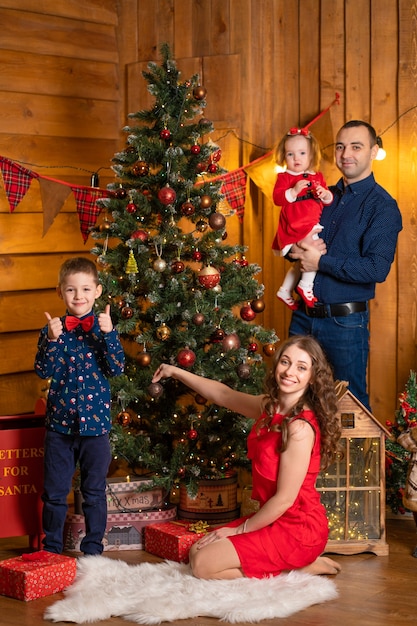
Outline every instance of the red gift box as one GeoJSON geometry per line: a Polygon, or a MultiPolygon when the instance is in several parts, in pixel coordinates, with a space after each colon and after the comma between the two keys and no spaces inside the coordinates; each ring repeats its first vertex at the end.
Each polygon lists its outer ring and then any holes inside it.
{"type": "Polygon", "coordinates": [[[11,558],[0,562],[0,594],[21,600],[27,601],[51,595],[60,592],[72,583],[76,574],[76,558],[50,553],[47,558],[35,561],[28,561],[20,557],[11,558]]]}
{"type": "Polygon", "coordinates": [[[170,560],[187,563],[188,559],[189,551],[192,545],[207,532],[208,526],[201,522],[194,524],[179,522],[168,522],[148,525],[145,529],[145,550],[154,555],[170,560]],[[201,528],[201,532],[197,531],[201,528]]]}

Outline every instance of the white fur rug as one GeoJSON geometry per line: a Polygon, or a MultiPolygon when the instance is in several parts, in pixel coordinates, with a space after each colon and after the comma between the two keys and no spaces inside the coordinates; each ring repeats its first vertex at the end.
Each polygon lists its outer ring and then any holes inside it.
{"type": "Polygon", "coordinates": [[[189,566],[171,561],[134,565],[102,556],[89,556],[78,560],[76,581],[64,592],[66,597],[50,606],[43,618],[56,622],[90,623],[116,616],[141,624],[153,624],[203,616],[214,617],[231,623],[248,622],[254,623],[266,619],[286,617],[309,606],[336,598],[338,594],[334,583],[329,578],[295,572],[265,579],[242,579],[227,581],[201,580],[192,576],[189,566]]]}

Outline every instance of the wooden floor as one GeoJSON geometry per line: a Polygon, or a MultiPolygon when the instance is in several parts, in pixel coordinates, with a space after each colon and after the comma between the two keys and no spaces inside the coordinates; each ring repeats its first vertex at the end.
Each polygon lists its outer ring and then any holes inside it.
{"type": "MultiPolygon", "coordinates": [[[[369,554],[336,557],[342,566],[342,573],[335,579],[339,592],[339,599],[323,604],[313,606],[287,619],[263,620],[260,626],[318,626],[401,626],[405,624],[415,624],[417,619],[417,558],[412,557],[412,552],[417,542],[416,526],[411,518],[387,520],[388,541],[390,548],[389,556],[376,556],[369,554]]],[[[0,626],[35,626],[50,623],[43,620],[43,614],[46,607],[63,597],[61,593],[56,595],[28,602],[24,602],[0,596],[0,626]]],[[[15,538],[13,539],[0,539],[0,560],[20,555],[27,550],[27,538],[15,538]]],[[[129,563],[136,564],[145,560],[156,562],[160,560],[142,551],[129,551],[116,554],[105,553],[111,558],[120,558],[129,563]]],[[[175,626],[212,626],[224,623],[212,618],[203,618],[170,622],[175,626]]],[[[118,617],[98,622],[102,626],[125,626],[130,623],[118,617]]]]}

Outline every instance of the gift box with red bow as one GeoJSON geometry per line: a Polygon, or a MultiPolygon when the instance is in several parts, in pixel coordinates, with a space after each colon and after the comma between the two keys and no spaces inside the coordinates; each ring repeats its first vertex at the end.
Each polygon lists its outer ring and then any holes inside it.
{"type": "Polygon", "coordinates": [[[175,521],[173,522],[159,523],[148,525],[145,529],[145,550],[151,554],[170,560],[187,563],[189,553],[191,546],[209,530],[208,524],[204,522],[191,523],[175,521]]]}
{"type": "Polygon", "coordinates": [[[25,560],[21,557],[15,557],[0,562],[0,594],[20,600],[28,601],[58,593],[70,585],[74,580],[76,573],[76,558],[50,553],[43,553],[44,558],[32,561],[25,560]]]}

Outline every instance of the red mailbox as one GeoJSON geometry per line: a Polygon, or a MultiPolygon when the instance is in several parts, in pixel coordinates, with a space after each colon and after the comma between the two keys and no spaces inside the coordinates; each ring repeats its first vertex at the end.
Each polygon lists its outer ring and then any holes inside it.
{"type": "Polygon", "coordinates": [[[45,423],[44,402],[40,401],[36,405],[34,413],[17,415],[0,416],[0,537],[11,537],[29,535],[30,548],[41,549],[42,527],[41,517],[42,505],[41,497],[43,489],[43,466],[45,423]]]}

